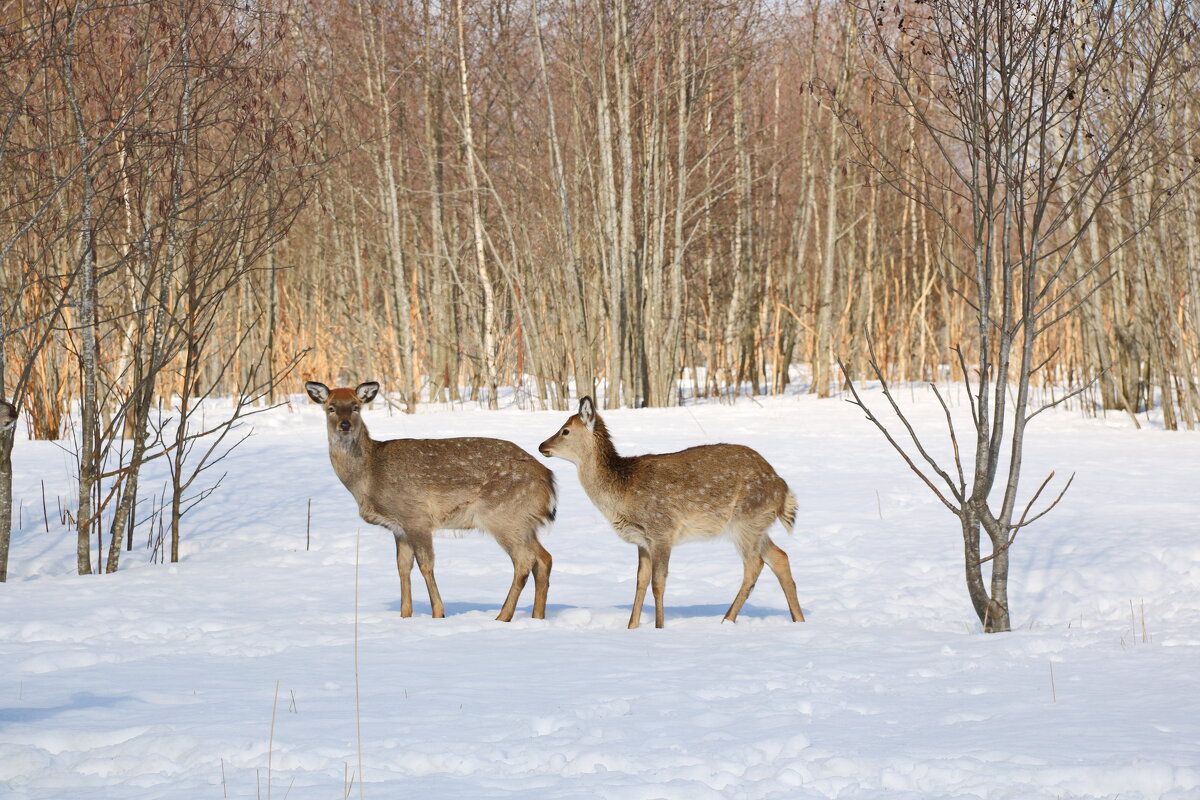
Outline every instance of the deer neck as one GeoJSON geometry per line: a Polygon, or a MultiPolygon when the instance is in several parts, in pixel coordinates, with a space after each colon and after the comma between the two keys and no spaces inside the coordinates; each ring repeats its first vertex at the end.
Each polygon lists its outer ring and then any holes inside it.
{"type": "Polygon", "coordinates": [[[578,463],[578,469],[580,482],[586,493],[609,519],[616,513],[626,490],[629,478],[629,468],[634,460],[622,457],[617,454],[610,441],[600,440],[597,447],[578,463]]]}
{"type": "Polygon", "coordinates": [[[336,474],[346,487],[356,496],[365,483],[369,472],[368,463],[377,443],[371,439],[365,425],[361,425],[358,434],[352,437],[342,437],[332,430],[328,432],[331,462],[336,474]]]}

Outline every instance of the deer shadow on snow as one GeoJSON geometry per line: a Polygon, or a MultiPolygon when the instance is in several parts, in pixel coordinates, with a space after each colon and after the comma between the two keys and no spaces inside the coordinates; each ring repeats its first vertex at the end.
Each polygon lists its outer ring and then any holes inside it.
{"type": "MultiPolygon", "coordinates": [[[[475,613],[485,613],[495,616],[500,606],[495,603],[443,602],[445,618],[475,613]]],[[[431,617],[432,613],[430,602],[422,602],[413,600],[413,616],[431,617]]],[[[575,606],[547,603],[546,608],[547,615],[553,612],[559,612],[575,608],[575,606]]],[[[386,602],[385,607],[387,612],[394,614],[400,611],[401,605],[400,600],[386,602]]],[[[533,605],[516,606],[515,611],[527,616],[532,615],[533,605]]]]}
{"type": "MultiPolygon", "coordinates": [[[[667,606],[673,616],[684,618],[722,618],[726,611],[726,606],[719,604],[697,604],[685,606],[667,606]]],[[[605,605],[595,607],[548,603],[546,607],[547,620],[551,620],[562,612],[574,610],[586,610],[600,613],[620,610],[626,617],[632,610],[632,604],[605,605]]],[[[446,618],[475,613],[495,614],[498,606],[493,603],[445,602],[444,606],[446,618]]],[[[777,617],[783,620],[791,621],[790,612],[784,608],[766,607],[746,604],[740,615],[756,619],[768,619],[777,617]]],[[[429,602],[413,602],[414,615],[429,617],[432,612],[429,602]]],[[[394,614],[400,610],[399,600],[385,603],[386,611],[394,614]]],[[[532,605],[517,606],[517,612],[526,617],[531,615],[532,605]]]]}

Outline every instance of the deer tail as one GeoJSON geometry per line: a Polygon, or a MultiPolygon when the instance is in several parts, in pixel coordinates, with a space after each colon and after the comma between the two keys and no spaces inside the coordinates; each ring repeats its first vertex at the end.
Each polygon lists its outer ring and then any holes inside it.
{"type": "Polygon", "coordinates": [[[797,506],[796,498],[790,488],[781,503],[778,513],[778,517],[781,522],[789,533],[792,533],[795,521],[797,506]]]}

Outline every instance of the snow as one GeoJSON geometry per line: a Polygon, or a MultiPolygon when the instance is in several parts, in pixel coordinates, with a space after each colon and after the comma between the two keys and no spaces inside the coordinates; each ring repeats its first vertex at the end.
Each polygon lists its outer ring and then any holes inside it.
{"type": "MultiPolygon", "coordinates": [[[[1026,497],[1051,469],[1078,477],[1061,505],[1016,541],[1010,586],[1014,632],[983,635],[967,600],[957,522],[906,469],[857,409],[841,401],[799,396],[604,413],[621,453],[666,451],[720,440],[757,448],[789,483],[800,502],[795,536],[775,525],[771,537],[789,553],[807,623],[791,623],[779,584],[765,571],[736,625],[720,622],[741,581],[741,564],[728,541],[685,543],[672,556],[665,630],[654,630],[652,602],[638,631],[625,630],[637,558],[588,501],[569,462],[551,461],[559,483],[559,520],[542,539],[555,558],[546,621],[531,620],[532,580],[512,624],[493,621],[511,578],[511,564],[492,540],[478,534],[437,539],[437,576],[449,616],[431,620],[422,580],[414,581],[415,618],[401,619],[391,534],[362,522],[328,462],[322,414],[297,393],[292,405],[253,418],[256,432],[226,463],[225,484],[186,518],[181,564],[150,564],[145,530],[115,576],[74,576],[74,539],[57,519],[57,501],[72,494],[65,453],[56,443],[17,441],[14,492],[21,524],[13,539],[9,583],[0,587],[0,791],[4,798],[373,798],[1171,798],[1200,798],[1200,491],[1200,434],[1133,429],[1129,419],[1056,411],[1037,418],[1027,450],[1026,497]],[[45,481],[50,532],[42,518],[41,483],[45,481]],[[311,550],[304,542],[311,498],[311,550]]],[[[563,412],[426,408],[414,416],[392,415],[378,403],[366,416],[375,437],[484,435],[510,439],[530,452],[567,417],[563,412]]],[[[944,440],[942,411],[926,392],[901,393],[921,429],[944,440]]],[[[163,484],[157,464],[144,481],[147,498],[163,484]]]]}

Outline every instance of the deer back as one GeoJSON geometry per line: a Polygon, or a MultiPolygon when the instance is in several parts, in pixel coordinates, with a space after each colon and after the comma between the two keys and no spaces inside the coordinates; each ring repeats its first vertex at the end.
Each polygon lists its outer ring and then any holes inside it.
{"type": "Polygon", "coordinates": [[[547,522],[554,506],[553,474],[512,442],[491,438],[467,437],[442,439],[399,439],[374,443],[363,451],[361,474],[345,482],[361,505],[408,528],[411,524],[430,528],[489,528],[489,522],[505,518],[514,519],[543,517],[538,521],[547,522]]]}
{"type": "Polygon", "coordinates": [[[626,459],[625,474],[610,486],[605,499],[615,515],[630,521],[676,531],[681,537],[715,535],[742,521],[772,520],[780,511],[789,488],[764,458],[752,449],[741,445],[717,444],[699,446],[672,453],[644,455],[626,459]]]}

